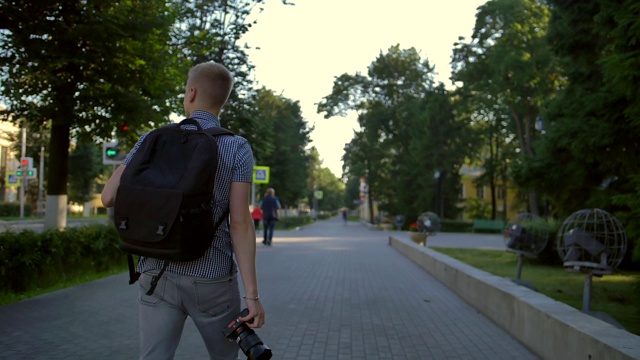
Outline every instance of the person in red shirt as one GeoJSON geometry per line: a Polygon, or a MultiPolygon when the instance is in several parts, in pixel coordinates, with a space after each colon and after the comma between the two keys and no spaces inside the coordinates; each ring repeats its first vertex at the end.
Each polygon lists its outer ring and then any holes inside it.
{"type": "Polygon", "coordinates": [[[257,205],[253,210],[251,215],[254,222],[254,226],[256,230],[259,228],[260,221],[262,220],[262,211],[259,206],[258,208],[257,205]]]}

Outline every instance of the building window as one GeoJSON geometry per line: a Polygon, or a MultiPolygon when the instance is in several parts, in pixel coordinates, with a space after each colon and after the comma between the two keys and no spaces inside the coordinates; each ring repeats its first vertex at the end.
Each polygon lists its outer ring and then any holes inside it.
{"type": "Polygon", "coordinates": [[[485,198],[484,193],[484,186],[480,185],[478,185],[477,188],[477,198],[479,199],[483,199],[485,198]]]}
{"type": "Polygon", "coordinates": [[[506,186],[498,186],[497,189],[497,199],[502,200],[506,198],[506,186]]]}

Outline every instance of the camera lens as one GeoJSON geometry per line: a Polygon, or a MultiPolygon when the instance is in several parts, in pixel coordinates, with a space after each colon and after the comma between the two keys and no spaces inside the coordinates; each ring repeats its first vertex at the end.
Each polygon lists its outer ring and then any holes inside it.
{"type": "Polygon", "coordinates": [[[222,332],[226,338],[236,341],[248,360],[266,360],[271,359],[272,355],[271,349],[265,345],[255,332],[238,318],[247,316],[249,313],[248,309],[244,309],[240,314],[239,317],[229,323],[222,332]]]}
{"type": "Polygon", "coordinates": [[[248,360],[264,360],[271,359],[272,355],[271,349],[264,345],[260,338],[256,335],[254,331],[243,324],[238,330],[240,330],[237,336],[237,341],[240,348],[247,357],[248,360]]]}

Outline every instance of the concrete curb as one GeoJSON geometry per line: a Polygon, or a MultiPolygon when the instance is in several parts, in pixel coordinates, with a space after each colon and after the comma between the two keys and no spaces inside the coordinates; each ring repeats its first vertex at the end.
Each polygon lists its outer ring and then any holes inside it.
{"type": "Polygon", "coordinates": [[[390,236],[389,244],[455,292],[460,297],[509,333],[542,358],[549,359],[640,359],[640,337],[580,311],[565,304],[554,300],[523,286],[519,286],[509,279],[499,277],[477,269],[426,247],[419,246],[408,239],[390,236]]]}

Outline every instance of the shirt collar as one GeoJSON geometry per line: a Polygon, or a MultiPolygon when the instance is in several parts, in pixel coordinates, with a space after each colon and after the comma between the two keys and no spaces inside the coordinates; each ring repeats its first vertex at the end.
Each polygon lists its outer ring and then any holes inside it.
{"type": "Polygon", "coordinates": [[[220,127],[220,122],[219,118],[215,115],[203,110],[196,110],[189,116],[197,121],[203,128],[212,127],[212,126],[216,127],[220,127]]]}

